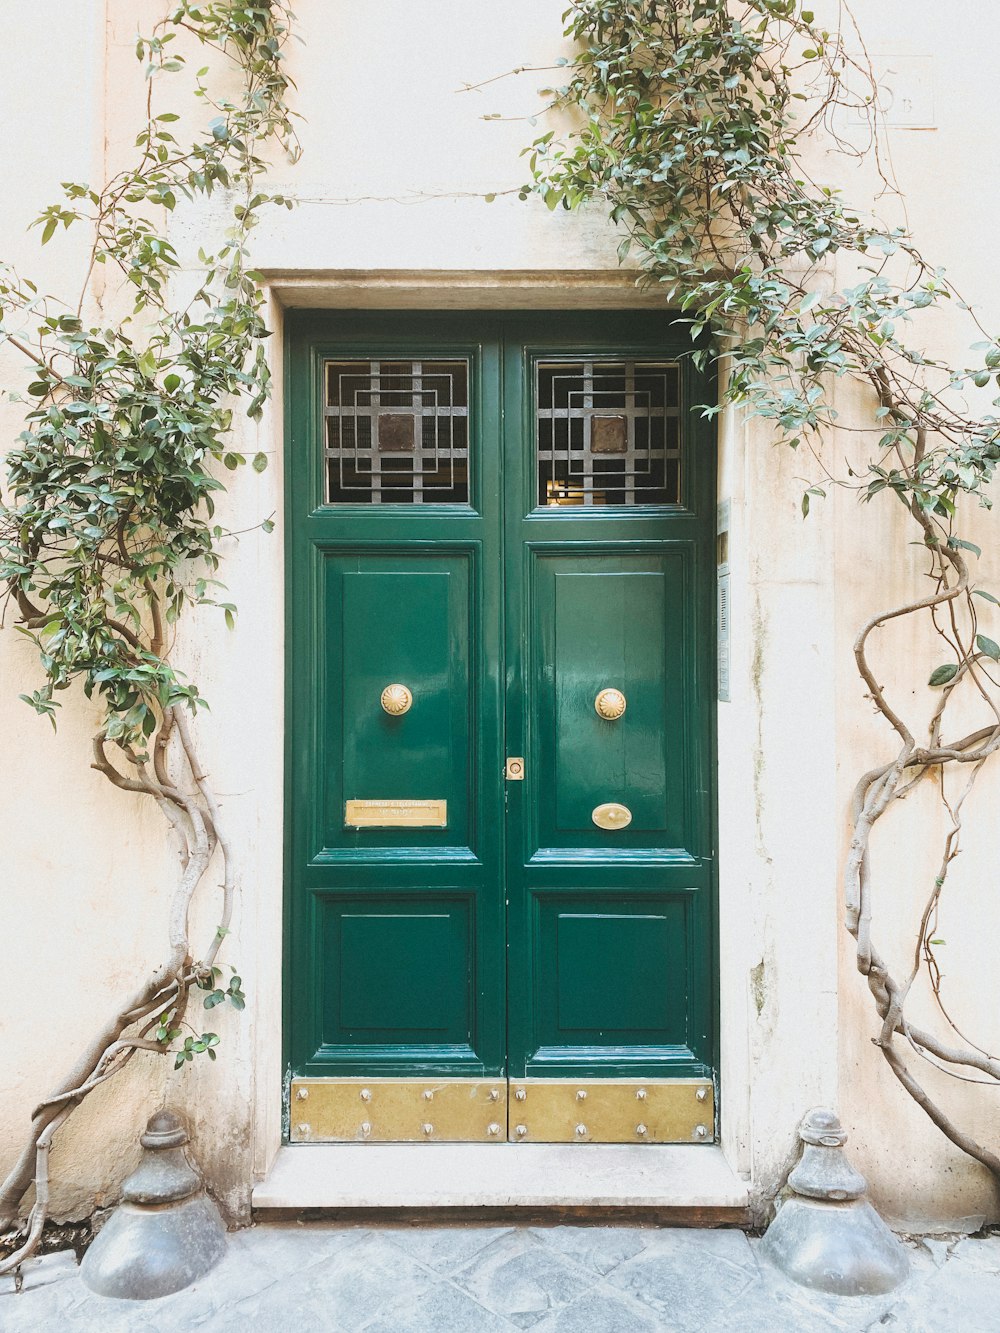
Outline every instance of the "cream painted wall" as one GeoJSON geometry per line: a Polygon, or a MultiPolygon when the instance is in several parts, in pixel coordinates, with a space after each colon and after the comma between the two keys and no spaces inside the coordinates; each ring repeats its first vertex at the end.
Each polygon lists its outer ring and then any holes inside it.
{"type": "MultiPolygon", "coordinates": [[[[774,451],[763,429],[731,417],[722,424],[720,495],[732,500],[733,702],[719,706],[723,1143],[730,1162],[765,1196],[778,1184],[801,1114],[819,1100],[840,1106],[877,1201],[901,1223],[936,1226],[998,1212],[992,1187],[909,1103],[870,1044],[876,1021],[840,926],[838,873],[846,837],[845,807],[855,776],[892,749],[853,675],[850,644],[864,616],[921,585],[919,566],[890,502],[860,510],[851,495],[835,494],[804,524],[797,508],[810,460],[774,451]]],[[[294,213],[276,212],[258,234],[255,257],[273,284],[272,326],[280,331],[282,305],[624,305],[645,301],[616,270],[616,237],[598,209],[571,216],[510,196],[525,176],[519,157],[546,73],[525,73],[469,93],[459,89],[519,65],[548,66],[559,53],[561,0],[514,0],[503,6],[452,0],[360,5],[341,0],[297,0],[303,44],[290,49],[305,152],[299,167],[276,163],[273,176],[301,200],[294,213]]],[[[279,1142],[281,945],[282,547],[280,532],[242,536],[227,554],[225,576],[242,613],[234,634],[207,613],[188,623],[176,654],[213,703],[198,732],[241,861],[240,906],[225,957],[239,964],[251,1003],[245,1015],[220,1017],[223,1048],[217,1065],[176,1075],[150,1056],[92,1100],[60,1140],[52,1161],[58,1213],[77,1217],[114,1194],[148,1111],[166,1099],[193,1114],[198,1152],[234,1216],[245,1216],[251,1175],[264,1173],[279,1142]]],[[[1,1012],[0,1168],[13,1154],[31,1108],[123,989],[159,957],[172,866],[156,814],[112,790],[86,766],[94,713],[81,697],[66,701],[57,737],[15,698],[32,684],[32,654],[9,627],[0,637],[0,820],[8,929],[0,945],[8,983],[1,1012]]],[[[11,132],[0,143],[0,178],[17,182],[0,223],[0,250],[62,292],[80,267],[80,240],[57,238],[42,254],[23,228],[64,178],[99,175],[127,152],[140,90],[132,48],[138,13],[145,27],[160,11],[158,0],[44,0],[8,16],[3,93],[11,132]],[[39,98],[39,68],[54,94],[39,98]]],[[[1000,18],[968,0],[944,8],[930,0],[857,0],[854,8],[875,56],[931,55],[937,129],[886,131],[910,221],[923,246],[979,302],[986,325],[1000,328],[1000,284],[987,241],[998,198],[989,61],[1000,37],[1000,18]]],[[[979,791],[943,932],[957,1013],[995,1046],[996,991],[988,944],[998,927],[989,838],[996,783],[979,791]],[[984,1015],[966,975],[992,989],[984,1015]]],[[[908,801],[877,854],[885,949],[901,962],[930,873],[924,856],[941,830],[932,804],[908,801]]],[[[226,511],[234,529],[281,510],[281,401],[258,427],[239,427],[249,447],[266,449],[274,467],[234,478],[226,511]]],[[[879,653],[887,682],[920,701],[926,676],[926,642],[894,630],[879,653]]],[[[815,176],[843,182],[860,206],[871,205],[878,182],[814,144],[809,159],[815,176]]],[[[996,1138],[994,1103],[983,1088],[945,1088],[955,1113],[996,1138]]],[[[215,206],[190,210],[174,224],[181,251],[190,254],[219,216],[215,206]]],[[[973,337],[942,320],[934,344],[956,356],[973,337]]],[[[17,406],[0,404],[6,440],[19,430],[17,406]]],[[[840,438],[828,444],[834,467],[849,446],[840,438]]],[[[992,538],[995,520],[977,514],[974,525],[992,538]]],[[[884,197],[878,211],[894,219],[902,206],[884,197]]]]}

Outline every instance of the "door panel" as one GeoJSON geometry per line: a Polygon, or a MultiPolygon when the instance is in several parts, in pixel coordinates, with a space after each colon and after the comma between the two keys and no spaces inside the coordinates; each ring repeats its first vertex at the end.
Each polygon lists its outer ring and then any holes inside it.
{"type": "Polygon", "coordinates": [[[607,564],[597,557],[588,572],[555,571],[550,607],[541,596],[538,605],[543,661],[553,661],[554,723],[551,763],[555,771],[555,837],[543,839],[551,845],[569,833],[595,835],[592,813],[596,797],[628,794],[631,823],[621,833],[632,841],[636,833],[663,829],[666,822],[666,773],[661,738],[664,733],[663,689],[666,643],[649,632],[649,626],[665,624],[665,594],[663,574],[628,572],[592,567],[607,564]],[[609,719],[599,715],[594,701],[601,687],[615,687],[625,699],[627,718],[609,719]],[[551,640],[546,644],[544,629],[551,627],[551,640]]]}
{"type": "Polygon", "coordinates": [[[327,557],[327,696],[331,703],[327,748],[329,792],[325,847],[470,846],[469,810],[478,739],[469,725],[473,714],[471,659],[473,655],[470,553],[418,555],[403,550],[397,554],[344,553],[327,557]],[[380,800],[446,800],[446,828],[346,827],[346,802],[380,800]],[[386,712],[380,702],[383,689],[396,682],[407,686],[414,701],[399,717],[386,712]]]}
{"type": "Polygon", "coordinates": [[[430,893],[394,898],[381,894],[376,903],[366,894],[352,897],[328,896],[323,899],[323,953],[324,1045],[330,1048],[360,1046],[375,1048],[415,1044],[466,1047],[472,1056],[470,1038],[475,1013],[469,980],[475,975],[473,948],[473,902],[468,898],[458,900],[430,893]]]}
{"type": "Polygon", "coordinates": [[[603,848],[614,854],[627,847],[683,848],[687,842],[684,777],[690,766],[684,723],[685,557],[683,552],[622,554],[599,548],[586,551],[537,551],[534,572],[535,587],[533,701],[537,725],[538,842],[544,848],[603,848]],[[593,809],[606,801],[626,804],[632,821],[611,836],[594,825],[593,809]],[[626,710],[618,720],[605,720],[594,707],[597,694],[607,686],[624,694],[626,710]]]}
{"type": "Polygon", "coordinates": [[[683,903],[628,902],[618,898],[615,912],[589,909],[586,900],[560,900],[540,903],[539,946],[542,975],[551,970],[557,984],[543,992],[539,1031],[542,1045],[661,1044],[671,1036],[682,1045],[686,1034],[684,947],[685,928],[683,903]]]}

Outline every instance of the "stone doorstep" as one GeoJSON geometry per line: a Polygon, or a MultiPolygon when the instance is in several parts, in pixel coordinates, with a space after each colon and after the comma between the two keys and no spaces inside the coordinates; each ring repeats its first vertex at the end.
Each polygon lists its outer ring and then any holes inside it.
{"type": "Polygon", "coordinates": [[[261,1222],[305,1215],[367,1217],[372,1214],[430,1214],[430,1218],[474,1213],[483,1220],[546,1215],[628,1221],[643,1219],[679,1225],[746,1225],[750,1220],[749,1185],[735,1174],[718,1146],[655,1145],[465,1144],[288,1145],[279,1149],[268,1176],[252,1190],[254,1216],[261,1222]]]}

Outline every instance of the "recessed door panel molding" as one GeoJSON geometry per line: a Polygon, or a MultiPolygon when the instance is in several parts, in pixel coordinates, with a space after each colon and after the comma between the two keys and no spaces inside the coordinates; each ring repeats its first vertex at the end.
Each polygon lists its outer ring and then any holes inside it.
{"type": "Polygon", "coordinates": [[[326,850],[408,846],[470,848],[473,841],[474,775],[478,737],[471,724],[475,705],[472,666],[474,660],[471,552],[413,553],[336,552],[326,555],[326,631],[333,641],[325,665],[326,716],[320,720],[328,738],[326,772],[327,797],[321,843],[326,850]],[[394,685],[407,706],[386,708],[385,694],[394,685]]]}
{"type": "Polygon", "coordinates": [[[605,851],[616,859],[623,850],[655,849],[658,854],[686,855],[692,844],[688,775],[691,771],[690,720],[696,690],[689,647],[691,628],[684,610],[688,601],[690,551],[682,547],[668,552],[615,553],[596,545],[590,550],[549,549],[533,544],[534,670],[530,685],[534,733],[530,767],[539,796],[529,856],[543,849],[605,851]],[[595,708],[595,697],[610,680],[627,703],[618,718],[605,718],[595,708]],[[598,820],[593,813],[607,806],[627,810],[629,818],[598,820]],[[541,799],[546,791],[554,793],[554,801],[541,799]],[[651,635],[650,624],[662,629],[651,635]]]}
{"type": "Polygon", "coordinates": [[[322,1043],[325,1058],[331,1062],[353,1060],[353,1047],[382,1048],[387,1058],[396,1059],[405,1047],[413,1054],[418,1047],[453,1047],[456,1053],[473,1051],[475,1018],[473,1000],[476,973],[474,928],[475,912],[473,899],[430,892],[403,896],[369,892],[358,896],[323,895],[321,910],[323,1018],[322,1043]]]}

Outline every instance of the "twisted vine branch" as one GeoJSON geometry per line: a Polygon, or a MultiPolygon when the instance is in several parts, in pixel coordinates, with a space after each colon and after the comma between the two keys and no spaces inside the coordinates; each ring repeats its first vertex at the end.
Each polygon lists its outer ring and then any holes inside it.
{"type": "Polygon", "coordinates": [[[55,1134],[91,1091],[122,1071],[140,1049],[162,1054],[183,1027],[192,988],[214,989],[214,965],[231,920],[235,889],[233,853],[220,829],[217,806],[199,763],[185,718],[171,708],[166,709],[156,740],[160,774],[150,774],[148,760],[119,743],[115,752],[131,766],[132,775],[123,774],[108,757],[106,737],[99,735],[93,740],[93,767],[120,789],[150,797],[164,813],[180,843],[181,875],[172,895],[168,919],[169,954],[133,994],[127,997],[92,1039],[56,1089],[33,1110],[30,1136],[14,1166],[0,1188],[0,1233],[14,1224],[21,1199],[34,1182],[36,1199],[29,1214],[25,1242],[0,1265],[0,1274],[15,1268],[36,1249],[49,1209],[48,1154],[55,1134]],[[190,907],[218,852],[222,862],[223,878],[219,924],[210,942],[195,962],[190,945],[189,922],[190,907]],[[167,778],[165,753],[173,737],[187,773],[187,782],[177,784],[167,778]],[[148,1035],[156,1029],[162,1030],[159,1040],[148,1035]]]}

